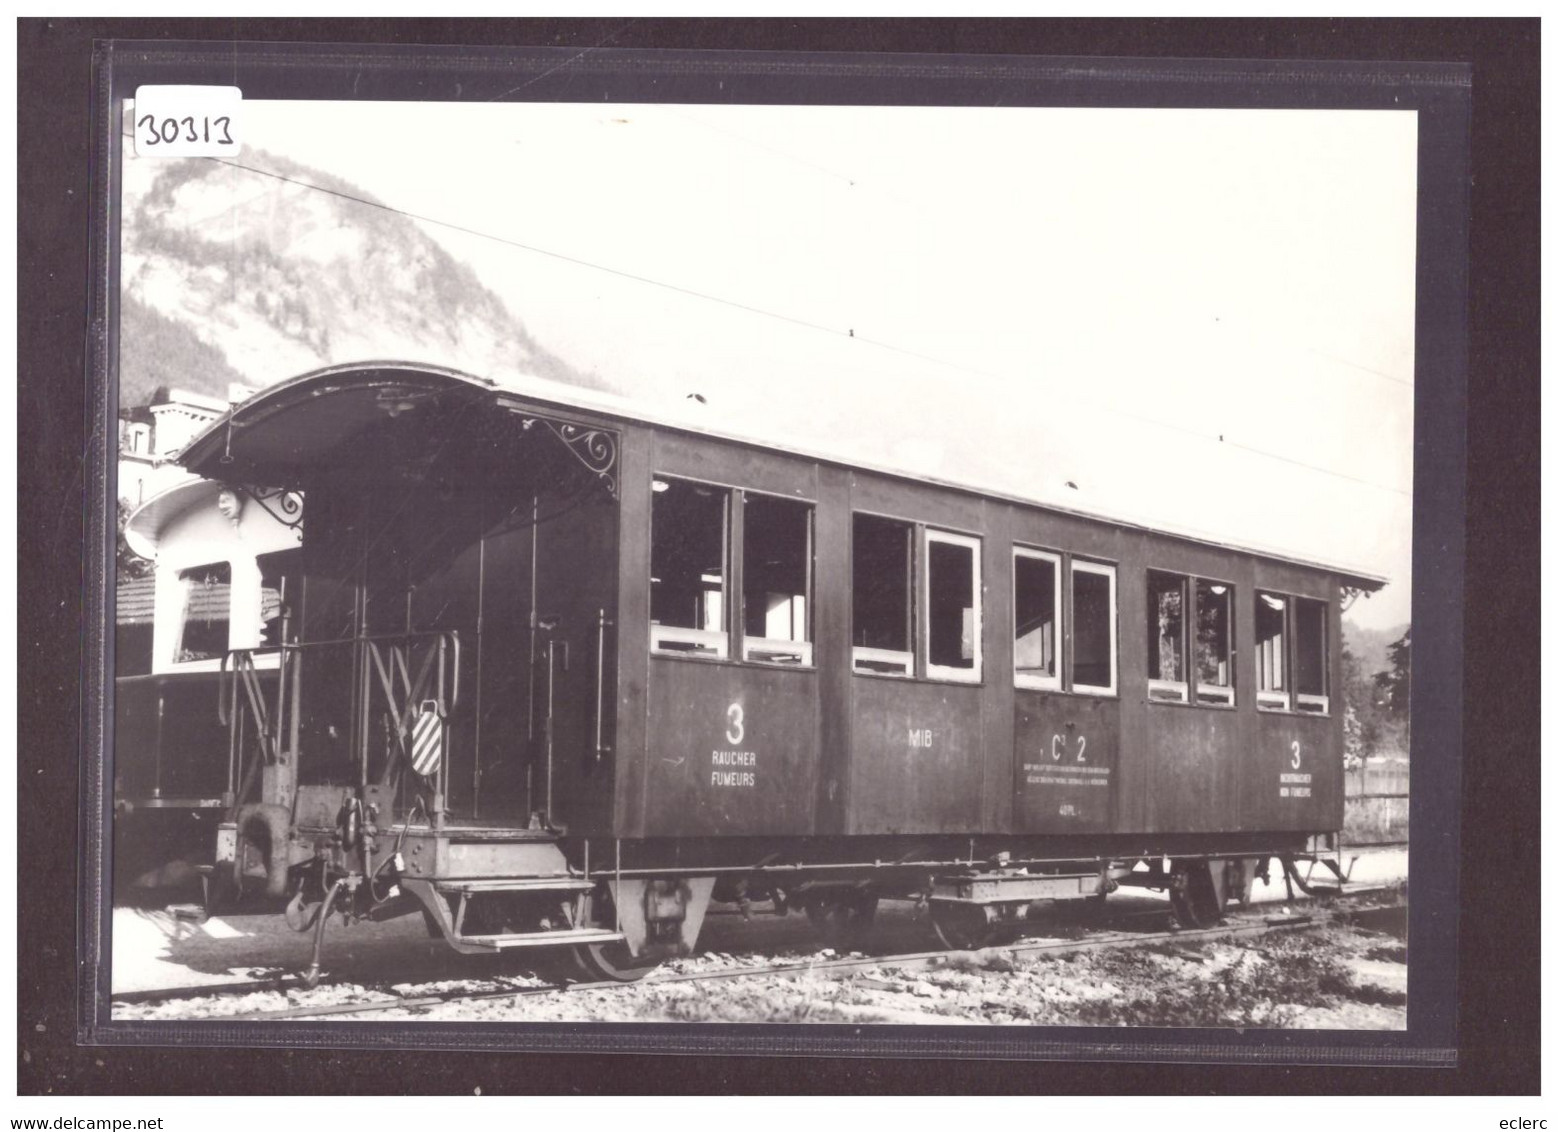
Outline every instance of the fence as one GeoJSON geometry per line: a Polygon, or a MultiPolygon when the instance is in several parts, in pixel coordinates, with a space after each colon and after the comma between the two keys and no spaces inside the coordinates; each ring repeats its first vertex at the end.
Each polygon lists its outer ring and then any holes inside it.
{"type": "Polygon", "coordinates": [[[1402,759],[1367,760],[1361,767],[1348,769],[1345,773],[1345,796],[1344,837],[1351,844],[1406,841],[1408,837],[1408,804],[1410,764],[1402,759]]]}

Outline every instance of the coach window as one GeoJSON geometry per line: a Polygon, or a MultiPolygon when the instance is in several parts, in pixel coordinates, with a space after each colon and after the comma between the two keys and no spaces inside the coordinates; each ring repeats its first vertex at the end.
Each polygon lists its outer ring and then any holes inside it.
{"type": "Polygon", "coordinates": [[[1263,592],[1256,592],[1255,617],[1257,661],[1257,705],[1262,708],[1285,709],[1290,708],[1289,687],[1286,654],[1288,637],[1287,626],[1289,601],[1285,597],[1263,592]]]}
{"type": "Polygon", "coordinates": [[[981,679],[981,596],[978,539],[934,530],[926,530],[926,579],[927,675],[933,678],[968,681],[981,679]]]}
{"type": "Polygon", "coordinates": [[[858,672],[898,676],[913,676],[913,528],[909,523],[857,513],[853,518],[852,583],[853,605],[853,668],[858,672]]]}
{"type": "Polygon", "coordinates": [[[743,504],[742,525],[743,657],[748,660],[789,665],[811,665],[812,649],[809,617],[812,561],[812,506],[797,501],[746,493],[743,504]]]}
{"type": "Polygon", "coordinates": [[[1147,581],[1147,616],[1148,694],[1150,699],[1183,702],[1188,701],[1188,683],[1185,671],[1185,615],[1187,580],[1184,576],[1149,570],[1147,581]]]}
{"type": "Polygon", "coordinates": [[[1234,706],[1235,700],[1232,673],[1232,629],[1233,587],[1226,583],[1198,578],[1195,583],[1196,611],[1195,664],[1196,696],[1197,702],[1234,706]]]}
{"type": "Polygon", "coordinates": [[[1059,689],[1060,684],[1058,645],[1060,638],[1060,561],[1057,555],[1014,547],[1013,569],[1014,601],[1014,681],[1020,687],[1059,689]]]}
{"type": "Polygon", "coordinates": [[[222,658],[228,652],[231,611],[231,568],[228,562],[201,565],[181,570],[178,575],[181,593],[180,618],[173,657],[176,664],[222,658]]]}
{"type": "Polygon", "coordinates": [[[1116,574],[1114,566],[1074,559],[1071,563],[1072,629],[1072,655],[1071,686],[1073,691],[1090,694],[1113,695],[1116,689],[1116,574]]]}
{"type": "Polygon", "coordinates": [[[652,651],[679,655],[724,658],[729,655],[726,607],[729,490],[690,482],[658,478],[653,481],[651,548],[650,641],[652,651]]]}
{"type": "Polygon", "coordinates": [[[1293,602],[1293,640],[1294,644],[1293,683],[1297,711],[1324,715],[1329,709],[1327,678],[1327,642],[1326,635],[1327,607],[1324,602],[1297,597],[1293,602]]]}

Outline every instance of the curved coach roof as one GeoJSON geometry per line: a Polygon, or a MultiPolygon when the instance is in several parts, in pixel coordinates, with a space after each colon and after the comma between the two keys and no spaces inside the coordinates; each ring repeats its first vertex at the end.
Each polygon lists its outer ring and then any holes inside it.
{"type": "Polygon", "coordinates": [[[1135,530],[1184,539],[1335,574],[1346,584],[1374,592],[1388,583],[1385,576],[1338,563],[1307,558],[1285,551],[1233,541],[1213,534],[1017,494],[972,482],[959,482],[914,471],[858,461],[845,453],[776,439],[747,436],[612,394],[532,377],[498,381],[428,364],[383,360],[332,366],[307,373],[264,389],[211,424],[188,444],[177,461],[196,474],[217,481],[238,479],[273,486],[322,460],[345,437],[382,416],[414,406],[420,397],[468,399],[472,405],[517,406],[579,413],[624,423],[640,423],[759,448],[1110,523],[1135,530]]]}
{"type": "Polygon", "coordinates": [[[212,506],[221,488],[221,484],[210,479],[190,479],[171,486],[152,496],[134,510],[127,518],[124,531],[125,538],[132,551],[143,558],[155,560],[162,533],[168,525],[180,516],[198,508],[212,506]]]}

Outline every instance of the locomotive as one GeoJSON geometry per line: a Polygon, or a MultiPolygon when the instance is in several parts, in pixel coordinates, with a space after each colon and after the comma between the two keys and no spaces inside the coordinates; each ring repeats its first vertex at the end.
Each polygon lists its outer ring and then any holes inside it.
{"type": "Polygon", "coordinates": [[[320,370],[260,391],[190,442],[179,461],[248,509],[308,517],[264,642],[222,654],[216,673],[225,743],[208,745],[207,764],[225,763],[213,897],[261,892],[315,939],[308,979],[317,979],[326,922],[422,914],[430,931],[461,953],[563,948],[593,977],[628,980],[694,947],[710,901],[768,899],[802,909],[834,940],[852,939],[884,898],[921,900],[947,946],[977,947],[1016,930],[1033,902],[1101,898],[1122,884],[1167,889],[1182,923],[1212,923],[1273,859],[1286,867],[1342,826],[1341,608],[1346,595],[1379,589],[1384,579],[734,437],[626,408],[600,395],[521,388],[421,364],[378,362],[320,370]]]}

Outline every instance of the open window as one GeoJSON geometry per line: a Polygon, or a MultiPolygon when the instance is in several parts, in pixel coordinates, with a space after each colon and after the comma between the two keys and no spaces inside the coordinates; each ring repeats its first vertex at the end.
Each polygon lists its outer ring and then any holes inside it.
{"type": "Polygon", "coordinates": [[[792,500],[747,493],[744,498],[742,513],[742,542],[743,656],[746,660],[789,665],[812,664],[811,599],[813,509],[810,505],[792,500]]]}
{"type": "Polygon", "coordinates": [[[1116,692],[1116,572],[1114,566],[1074,559],[1071,564],[1072,628],[1072,659],[1071,686],[1073,691],[1090,694],[1111,695],[1116,692]]]}
{"type": "Polygon", "coordinates": [[[1188,579],[1184,576],[1149,570],[1147,580],[1147,616],[1148,694],[1150,699],[1188,703],[1189,686],[1185,665],[1185,616],[1188,579]]]}
{"type": "Polygon", "coordinates": [[[180,597],[177,628],[172,653],[173,661],[178,664],[219,659],[228,653],[231,615],[231,565],[227,562],[218,562],[182,569],[178,575],[180,597]]]}
{"type": "Polygon", "coordinates": [[[1196,611],[1195,660],[1196,698],[1198,702],[1232,706],[1235,702],[1233,679],[1233,587],[1227,583],[1198,578],[1195,585],[1196,611]]]}
{"type": "Polygon", "coordinates": [[[1327,670],[1327,606],[1324,602],[1296,597],[1293,601],[1293,685],[1296,711],[1325,715],[1329,709],[1327,670]]]}
{"type": "Polygon", "coordinates": [[[926,530],[926,672],[930,678],[977,682],[981,677],[981,595],[978,539],[934,530],[926,530]]]}
{"type": "Polygon", "coordinates": [[[725,658],[729,655],[729,633],[726,615],[729,572],[727,558],[730,493],[727,489],[684,481],[657,478],[653,481],[652,526],[651,533],[650,650],[679,655],[725,658]]]}
{"type": "Polygon", "coordinates": [[[1014,682],[1021,687],[1059,689],[1061,682],[1059,660],[1059,643],[1061,638],[1060,596],[1060,560],[1058,555],[1019,547],[1014,549],[1013,564],[1014,608],[1014,682]]]}
{"type": "Polygon", "coordinates": [[[914,675],[913,572],[914,541],[911,523],[858,513],[853,518],[852,580],[853,604],[853,669],[858,672],[898,676],[914,675]]]}
{"type": "Polygon", "coordinates": [[[1287,663],[1289,599],[1275,594],[1257,591],[1255,606],[1256,647],[1257,651],[1257,707],[1287,710],[1290,706],[1290,689],[1287,663]]]}

